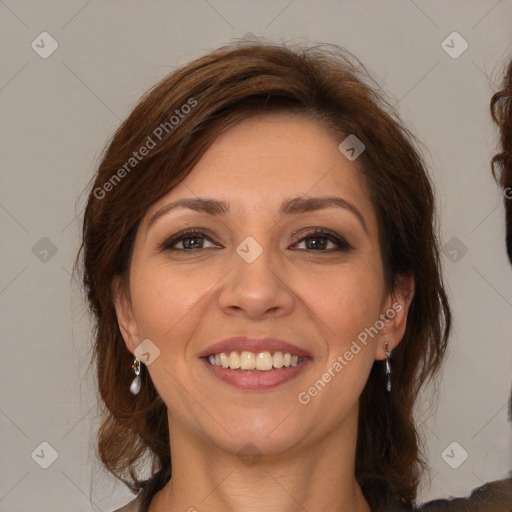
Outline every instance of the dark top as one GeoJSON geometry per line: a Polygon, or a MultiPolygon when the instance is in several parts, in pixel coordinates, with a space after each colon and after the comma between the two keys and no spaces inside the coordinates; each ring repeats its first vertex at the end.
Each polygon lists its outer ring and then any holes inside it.
{"type": "MultiPolygon", "coordinates": [[[[439,499],[426,503],[415,508],[401,504],[397,501],[391,501],[387,504],[372,508],[372,512],[411,512],[415,511],[422,512],[512,512],[512,478],[487,483],[473,491],[470,497],[464,498],[439,499]]],[[[117,510],[114,512],[147,512],[147,507],[142,507],[142,495],[140,494],[137,498],[124,507],[117,510]]]]}

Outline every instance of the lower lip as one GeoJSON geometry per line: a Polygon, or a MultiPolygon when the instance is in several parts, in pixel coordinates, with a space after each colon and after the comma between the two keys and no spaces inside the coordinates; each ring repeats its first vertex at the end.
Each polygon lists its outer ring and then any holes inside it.
{"type": "Polygon", "coordinates": [[[306,358],[301,364],[294,367],[286,367],[265,371],[250,371],[246,370],[242,371],[225,368],[210,364],[206,359],[202,358],[202,360],[211,374],[218,379],[238,389],[260,391],[273,389],[290,381],[295,378],[310,364],[311,360],[306,358]]]}

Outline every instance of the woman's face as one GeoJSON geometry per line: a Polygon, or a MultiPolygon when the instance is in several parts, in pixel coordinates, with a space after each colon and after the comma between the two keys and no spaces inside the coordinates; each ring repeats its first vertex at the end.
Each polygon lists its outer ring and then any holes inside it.
{"type": "Polygon", "coordinates": [[[118,317],[125,340],[131,353],[144,339],[143,352],[150,353],[149,375],[168,408],[171,435],[181,429],[234,454],[249,442],[258,453],[282,453],[291,448],[305,447],[357,423],[358,399],[375,359],[384,359],[383,342],[395,347],[401,339],[405,326],[406,306],[400,298],[386,294],[375,213],[360,171],[338,150],[338,144],[317,121],[283,114],[254,117],[223,133],[184,180],[148,210],[137,233],[130,272],[130,301],[117,302],[118,317]],[[223,347],[212,346],[228,339],[223,347]],[[240,364],[249,369],[233,368],[240,364]]]}

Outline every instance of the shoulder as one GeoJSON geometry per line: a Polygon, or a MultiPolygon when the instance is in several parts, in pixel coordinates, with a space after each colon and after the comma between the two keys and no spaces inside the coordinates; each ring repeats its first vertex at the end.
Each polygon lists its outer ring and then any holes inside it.
{"type": "Polygon", "coordinates": [[[140,493],[135,499],[131,501],[126,505],[121,508],[117,509],[112,512],[145,512],[142,507],[142,496],[140,493]]]}
{"type": "Polygon", "coordinates": [[[498,512],[510,512],[512,509],[512,478],[505,479],[487,483],[473,490],[470,496],[465,498],[437,499],[421,505],[418,510],[422,512],[498,512]]]}

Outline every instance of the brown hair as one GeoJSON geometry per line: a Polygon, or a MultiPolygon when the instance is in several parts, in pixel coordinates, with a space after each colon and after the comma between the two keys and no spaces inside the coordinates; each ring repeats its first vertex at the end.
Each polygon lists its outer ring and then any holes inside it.
{"type": "Polygon", "coordinates": [[[414,136],[406,129],[364,66],[347,51],[332,44],[293,48],[286,45],[256,44],[248,46],[227,45],[180,68],[149,90],[114,135],[100,163],[86,207],[83,225],[83,282],[96,324],[94,349],[99,390],[104,406],[105,419],[98,436],[98,452],[106,468],[135,492],[143,488],[146,502],[171,478],[171,466],[166,408],[145,371],[141,391],[136,397],[128,391],[132,377],[130,366],[132,357],[126,347],[118,327],[111,288],[113,277],[120,276],[128,294],[127,278],[133,244],[140,220],[153,203],[182,181],[217,137],[240,121],[261,113],[285,112],[306,116],[320,121],[341,141],[349,134],[355,134],[367,147],[357,160],[365,179],[378,219],[382,258],[388,290],[397,289],[399,275],[413,275],[416,284],[404,338],[392,354],[392,392],[388,395],[382,362],[375,362],[360,400],[359,432],[356,453],[356,476],[371,506],[390,494],[406,503],[413,503],[424,465],[412,410],[420,387],[435,375],[444,357],[450,326],[450,311],[441,276],[438,245],[434,225],[434,200],[432,188],[414,136]],[[148,143],[148,136],[155,140],[155,128],[165,126],[166,135],[142,159],[131,161],[133,169],[126,166],[134,152],[148,143]],[[146,454],[152,462],[150,477],[144,480],[140,473],[142,460],[146,454]]]}
{"type": "Polygon", "coordinates": [[[491,161],[491,165],[494,176],[504,191],[504,200],[506,215],[506,242],[508,257],[512,264],[512,60],[511,60],[505,73],[502,89],[494,94],[491,100],[490,107],[492,119],[497,125],[500,130],[500,139],[501,151],[494,155],[491,161]]]}

